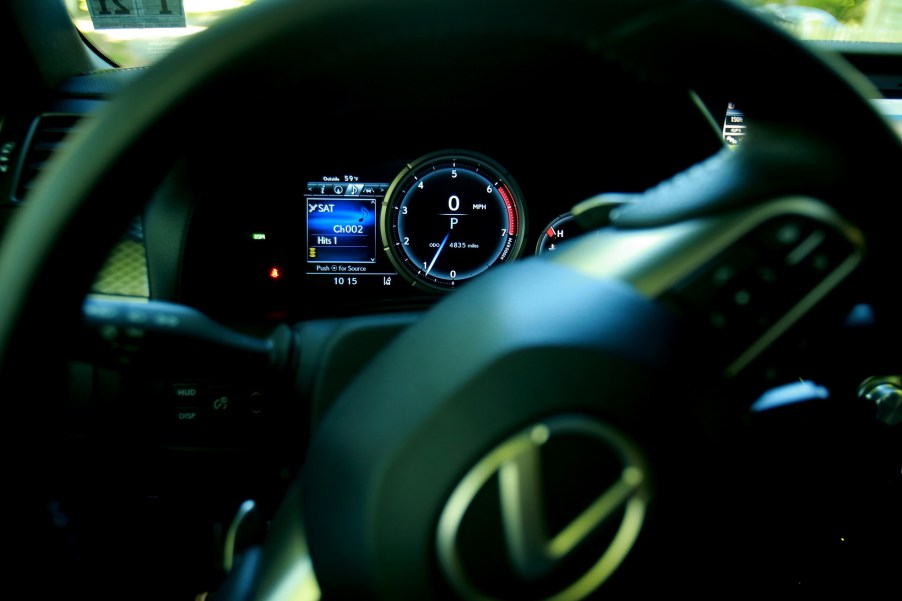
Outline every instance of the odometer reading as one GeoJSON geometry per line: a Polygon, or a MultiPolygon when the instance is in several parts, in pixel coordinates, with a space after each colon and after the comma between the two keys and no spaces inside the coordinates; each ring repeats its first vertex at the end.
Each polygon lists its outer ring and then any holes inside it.
{"type": "Polygon", "coordinates": [[[470,152],[449,151],[426,156],[409,165],[394,181],[383,203],[381,218],[381,228],[386,251],[399,272],[415,284],[438,290],[448,290],[493,266],[519,255],[524,237],[525,216],[519,190],[510,176],[498,165],[487,158],[470,152]]]}

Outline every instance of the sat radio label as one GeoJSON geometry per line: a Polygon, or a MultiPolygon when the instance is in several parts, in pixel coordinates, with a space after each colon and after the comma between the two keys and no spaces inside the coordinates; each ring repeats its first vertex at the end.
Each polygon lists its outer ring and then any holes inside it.
{"type": "Polygon", "coordinates": [[[311,264],[329,263],[334,264],[375,264],[377,257],[377,231],[376,224],[377,204],[375,198],[359,197],[336,197],[325,199],[311,196],[306,198],[307,206],[307,262],[311,264]]]}

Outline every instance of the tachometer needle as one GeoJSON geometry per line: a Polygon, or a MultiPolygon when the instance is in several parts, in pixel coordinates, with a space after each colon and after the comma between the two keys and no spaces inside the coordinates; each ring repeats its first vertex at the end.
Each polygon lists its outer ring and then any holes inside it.
{"type": "Polygon", "coordinates": [[[450,234],[450,229],[444,238],[436,252],[425,273],[427,277],[431,270],[443,249],[449,238],[450,234]]]}

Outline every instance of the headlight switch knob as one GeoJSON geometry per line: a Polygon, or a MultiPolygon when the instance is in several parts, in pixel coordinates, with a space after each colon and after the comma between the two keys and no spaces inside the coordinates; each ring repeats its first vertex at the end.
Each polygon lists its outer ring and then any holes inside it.
{"type": "Polygon", "coordinates": [[[875,404],[877,409],[876,418],[890,426],[902,423],[902,376],[878,376],[866,379],[859,387],[858,396],[875,404]]]}

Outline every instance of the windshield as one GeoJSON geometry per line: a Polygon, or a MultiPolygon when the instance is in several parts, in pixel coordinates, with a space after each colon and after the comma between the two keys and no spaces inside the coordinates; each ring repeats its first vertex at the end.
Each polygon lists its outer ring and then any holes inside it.
{"type": "Polygon", "coordinates": [[[146,66],[158,60],[190,36],[204,30],[217,20],[252,3],[256,0],[59,0],[64,2],[72,19],[87,41],[102,55],[114,65],[126,67],[146,66]]]}
{"type": "MultiPolygon", "coordinates": [[[[64,1],[73,20],[88,42],[113,64],[125,67],[145,66],[154,62],[169,52],[188,37],[205,29],[219,19],[257,0],[59,0],[64,1]]],[[[761,15],[803,39],[824,41],[902,43],[902,0],[786,0],[780,3],[769,0],[740,0],[761,15]]]]}

